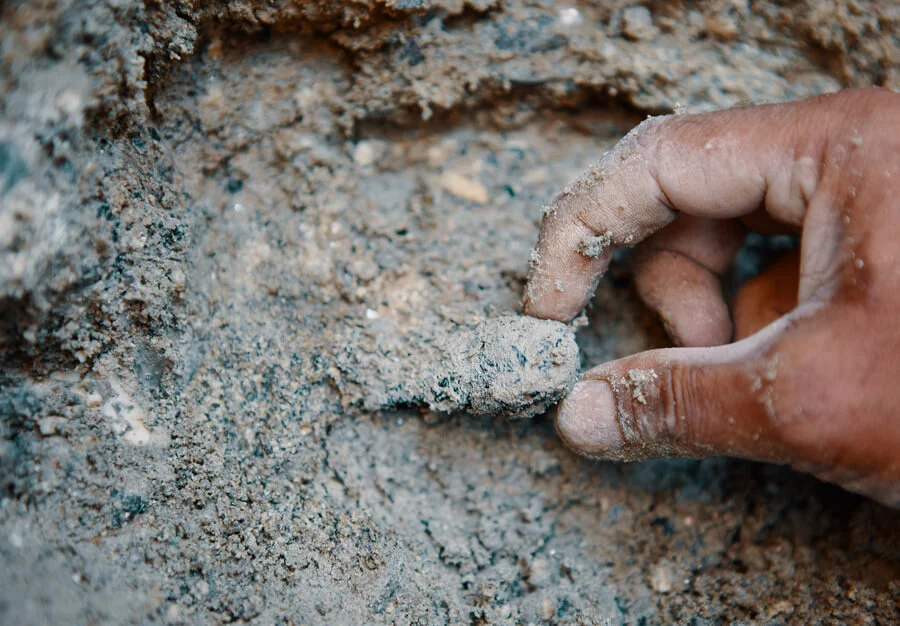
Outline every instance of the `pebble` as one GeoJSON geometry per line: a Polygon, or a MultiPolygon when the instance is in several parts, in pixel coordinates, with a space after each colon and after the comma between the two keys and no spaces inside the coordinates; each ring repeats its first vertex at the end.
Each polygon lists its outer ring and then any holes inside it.
{"type": "Polygon", "coordinates": [[[665,594],[672,591],[674,584],[674,575],[670,566],[668,563],[661,563],[656,565],[651,573],[650,583],[653,590],[658,593],[665,594]]]}
{"type": "Polygon", "coordinates": [[[446,191],[459,198],[477,204],[485,204],[488,200],[488,191],[482,184],[474,180],[453,172],[444,172],[440,178],[440,184],[446,191]]]}
{"type": "Polygon", "coordinates": [[[554,617],[555,613],[555,607],[553,601],[546,597],[542,600],[540,609],[541,615],[542,620],[549,620],[554,617]]]}
{"type": "Polygon", "coordinates": [[[707,17],[705,25],[707,32],[721,40],[725,41],[729,41],[737,37],[739,33],[738,27],[734,19],[726,15],[712,15],[707,17]]]}
{"type": "Polygon", "coordinates": [[[371,141],[360,141],[355,147],[353,153],[353,159],[356,164],[364,167],[372,164],[376,158],[376,151],[371,141]]]}
{"type": "Polygon", "coordinates": [[[40,419],[37,423],[39,432],[43,436],[49,436],[57,434],[59,425],[65,422],[64,418],[56,416],[51,416],[40,419]]]}
{"type": "Polygon", "coordinates": [[[444,164],[450,156],[457,153],[459,149],[456,141],[452,139],[446,139],[429,147],[426,152],[426,160],[429,168],[436,169],[444,165],[444,164]]]}
{"type": "Polygon", "coordinates": [[[641,41],[648,41],[654,39],[659,32],[655,25],[654,25],[651,12],[645,6],[633,6],[624,10],[622,18],[622,26],[623,32],[629,39],[641,41]]]}
{"type": "Polygon", "coordinates": [[[773,619],[780,616],[789,617],[794,613],[795,609],[794,605],[790,602],[786,600],[782,600],[769,607],[765,612],[768,619],[773,619]]]}
{"type": "Polygon", "coordinates": [[[551,567],[549,561],[543,558],[535,558],[531,563],[529,567],[529,582],[536,587],[543,587],[548,586],[551,582],[551,567]]]}
{"type": "Polygon", "coordinates": [[[583,22],[583,18],[578,9],[571,7],[567,7],[559,10],[558,15],[559,22],[564,26],[574,26],[579,25],[583,22]]]}
{"type": "Polygon", "coordinates": [[[103,399],[101,395],[96,393],[89,393],[86,398],[86,406],[89,408],[97,408],[101,406],[103,402],[103,399]]]}

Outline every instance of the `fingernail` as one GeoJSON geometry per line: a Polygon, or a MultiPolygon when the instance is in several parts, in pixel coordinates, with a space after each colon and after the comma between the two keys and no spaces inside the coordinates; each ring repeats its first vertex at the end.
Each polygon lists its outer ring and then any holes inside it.
{"type": "Polygon", "coordinates": [[[616,455],[623,445],[623,441],[616,417],[616,399],[611,387],[606,381],[592,380],[583,380],[575,384],[571,392],[558,408],[556,422],[559,435],[567,444],[581,454],[599,457],[616,455]]]}

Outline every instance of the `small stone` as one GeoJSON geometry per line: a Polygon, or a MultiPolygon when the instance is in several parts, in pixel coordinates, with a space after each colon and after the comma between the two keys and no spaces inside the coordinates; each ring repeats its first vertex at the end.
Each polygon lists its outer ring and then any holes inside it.
{"type": "Polygon", "coordinates": [[[86,398],[86,406],[89,408],[97,408],[101,406],[103,402],[103,399],[101,395],[96,393],[89,393],[86,398]]]}
{"type": "Polygon", "coordinates": [[[547,167],[537,167],[528,171],[522,176],[521,181],[528,185],[542,185],[546,183],[549,177],[549,172],[547,167]]]}
{"type": "Polygon", "coordinates": [[[529,567],[529,575],[528,580],[534,587],[546,587],[551,581],[550,577],[551,569],[549,561],[543,558],[535,558],[531,563],[529,567]]]}
{"type": "Polygon", "coordinates": [[[171,623],[176,622],[180,619],[181,615],[180,607],[176,604],[171,604],[168,608],[166,614],[167,622],[171,623]]]}
{"type": "Polygon", "coordinates": [[[64,418],[57,416],[48,416],[37,421],[39,433],[43,436],[49,436],[57,434],[59,429],[60,424],[65,422],[64,418]]]}
{"type": "Polygon", "coordinates": [[[560,24],[564,26],[575,26],[580,24],[583,22],[583,18],[578,9],[571,7],[567,7],[559,10],[558,17],[560,24]]]}
{"type": "Polygon", "coordinates": [[[545,597],[542,600],[540,609],[541,617],[545,621],[549,620],[554,617],[555,613],[555,607],[553,602],[549,598],[545,597]]]}
{"type": "Polygon", "coordinates": [[[456,173],[450,172],[444,172],[440,178],[440,183],[443,188],[454,196],[473,203],[480,204],[485,204],[488,200],[488,191],[481,183],[456,173]]]}
{"type": "Polygon", "coordinates": [[[788,600],[782,600],[770,606],[766,611],[766,615],[767,619],[772,620],[779,616],[788,617],[794,613],[795,607],[788,600]]]}
{"type": "Polygon", "coordinates": [[[706,18],[705,25],[706,31],[717,38],[724,41],[729,41],[736,38],[740,32],[734,19],[726,15],[711,15],[706,18]]]}
{"type": "Polygon", "coordinates": [[[569,326],[574,332],[581,328],[584,328],[590,325],[589,319],[586,313],[582,310],[581,314],[570,322],[569,326]]]}
{"type": "MultiPolygon", "coordinates": [[[[20,156],[17,148],[13,143],[5,141],[0,141],[0,194],[4,194],[18,184],[28,173],[28,169],[24,159],[20,156]]],[[[5,233],[12,229],[4,228],[5,233]]]]}
{"type": "Polygon", "coordinates": [[[320,94],[315,90],[308,87],[298,89],[294,96],[295,101],[301,110],[307,110],[312,108],[319,104],[321,100],[320,94]]]}
{"type": "Polygon", "coordinates": [[[374,146],[371,141],[360,141],[355,147],[353,153],[354,162],[358,165],[363,167],[371,165],[375,161],[377,154],[374,146]]]}
{"type": "Polygon", "coordinates": [[[456,154],[459,149],[456,141],[451,139],[445,139],[439,143],[429,146],[426,152],[426,158],[427,164],[431,169],[436,169],[442,166],[448,159],[452,155],[456,154]]]}
{"type": "MultiPolygon", "coordinates": [[[[386,362],[373,374],[352,383],[348,380],[341,384],[354,395],[348,397],[348,402],[359,402],[372,411],[392,406],[420,405],[437,414],[466,412],[477,415],[501,415],[512,418],[528,418],[542,413],[562,399],[577,381],[580,364],[578,348],[573,332],[563,323],[523,316],[506,315],[458,327],[447,337],[438,339],[423,337],[419,349],[421,354],[413,372],[399,364],[399,360],[386,362]]],[[[334,376],[337,380],[347,379],[347,373],[338,371],[334,376]]]]}
{"type": "Polygon", "coordinates": [[[622,18],[622,29],[625,36],[630,39],[640,41],[647,41],[655,38],[659,32],[655,25],[654,25],[651,12],[645,6],[634,6],[625,9],[622,18]]]}
{"type": "Polygon", "coordinates": [[[172,272],[170,276],[174,288],[178,291],[183,291],[185,288],[186,278],[184,273],[181,269],[175,268],[172,272]]]}
{"type": "Polygon", "coordinates": [[[656,565],[651,573],[651,587],[658,593],[666,594],[672,591],[674,584],[674,574],[669,563],[663,562],[656,565]]]}

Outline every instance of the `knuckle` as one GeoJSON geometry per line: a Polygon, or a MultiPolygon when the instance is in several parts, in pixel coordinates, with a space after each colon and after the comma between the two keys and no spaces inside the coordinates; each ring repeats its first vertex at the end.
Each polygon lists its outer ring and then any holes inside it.
{"type": "Polygon", "coordinates": [[[675,410],[676,404],[673,382],[673,369],[668,367],[637,367],[626,370],[610,380],[617,402],[616,418],[624,441],[623,452],[625,457],[633,460],[645,458],[667,457],[681,454],[682,426],[675,410]]]}
{"type": "Polygon", "coordinates": [[[702,417],[707,414],[704,397],[698,392],[701,386],[699,381],[697,368],[678,364],[674,364],[670,371],[670,405],[669,412],[672,416],[666,421],[669,425],[669,436],[681,446],[691,446],[701,439],[702,417]]]}

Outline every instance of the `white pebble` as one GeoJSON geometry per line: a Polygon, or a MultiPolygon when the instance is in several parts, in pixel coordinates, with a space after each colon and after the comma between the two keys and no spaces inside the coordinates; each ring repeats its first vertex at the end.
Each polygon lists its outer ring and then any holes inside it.
{"type": "Polygon", "coordinates": [[[489,197],[487,189],[479,182],[453,172],[445,172],[440,179],[440,183],[442,187],[453,195],[473,203],[480,204],[485,204],[489,197]]]}
{"type": "Polygon", "coordinates": [[[623,32],[628,38],[636,40],[651,40],[659,33],[654,24],[651,12],[645,6],[634,6],[625,9],[622,16],[623,24],[623,32]]]}
{"type": "Polygon", "coordinates": [[[581,24],[583,22],[583,18],[578,9],[571,7],[561,8],[558,14],[558,18],[560,23],[565,26],[573,26],[581,24]]]}
{"type": "Polygon", "coordinates": [[[659,563],[653,570],[651,574],[651,586],[655,592],[666,594],[673,590],[673,581],[674,575],[668,563],[659,563]]]}
{"type": "Polygon", "coordinates": [[[363,141],[356,145],[353,154],[354,161],[357,165],[364,166],[372,165],[376,157],[375,149],[370,141],[363,141]]]}

